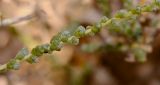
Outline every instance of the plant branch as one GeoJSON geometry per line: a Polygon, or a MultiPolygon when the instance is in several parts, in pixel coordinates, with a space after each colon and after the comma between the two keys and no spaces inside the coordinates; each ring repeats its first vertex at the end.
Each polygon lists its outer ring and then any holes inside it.
{"type": "Polygon", "coordinates": [[[24,21],[32,19],[34,16],[33,14],[28,14],[28,15],[14,18],[1,20],[0,23],[0,27],[4,27],[7,26],[18,23],[24,21]]]}
{"type": "MultiPolygon", "coordinates": [[[[60,51],[63,46],[66,42],[68,44],[77,45],[79,42],[79,38],[90,35],[94,35],[100,31],[101,29],[102,28],[108,25],[113,24],[112,22],[115,20],[120,20],[125,19],[126,21],[129,20],[133,20],[137,21],[136,20],[135,16],[136,17],[143,13],[144,12],[151,12],[156,8],[160,8],[160,1],[158,0],[153,0],[155,1],[147,5],[141,6],[137,6],[137,7],[132,9],[128,11],[120,11],[116,13],[114,17],[109,19],[106,17],[104,17],[98,22],[94,25],[92,26],[87,26],[86,28],[82,26],[80,26],[76,29],[73,31],[65,31],[61,32],[55,36],[54,35],[50,42],[51,43],[36,46],[36,47],[31,50],[31,52],[30,52],[25,48],[24,48],[19,52],[17,54],[15,58],[11,60],[7,63],[3,65],[0,66],[0,72],[11,70],[15,70],[19,69],[20,65],[21,62],[26,61],[30,63],[36,63],[38,58],[44,54],[47,53],[51,53],[53,51],[60,51]]],[[[26,16],[28,17],[18,18],[20,19],[15,19],[13,23],[13,20],[12,22],[7,20],[8,21],[3,21],[3,24],[6,25],[16,23],[20,21],[21,21],[32,18],[30,17],[32,16],[26,16]]]]}

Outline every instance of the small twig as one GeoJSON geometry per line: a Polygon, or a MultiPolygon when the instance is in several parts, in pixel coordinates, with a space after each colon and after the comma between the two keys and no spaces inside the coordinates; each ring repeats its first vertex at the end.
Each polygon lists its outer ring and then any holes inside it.
{"type": "Polygon", "coordinates": [[[14,18],[1,20],[0,23],[0,27],[4,27],[7,26],[18,23],[24,21],[32,19],[34,16],[34,14],[28,14],[28,15],[14,18]]]}
{"type": "MultiPolygon", "coordinates": [[[[2,27],[8,26],[13,24],[19,23],[24,21],[29,20],[35,17],[37,17],[37,18],[45,17],[46,14],[45,13],[42,9],[40,9],[38,3],[35,4],[35,6],[33,7],[34,10],[33,11],[33,12],[27,15],[24,16],[21,16],[22,17],[10,18],[10,19],[3,19],[3,17],[0,15],[0,29],[2,27]]],[[[38,1],[37,1],[38,2],[38,1]]]]}

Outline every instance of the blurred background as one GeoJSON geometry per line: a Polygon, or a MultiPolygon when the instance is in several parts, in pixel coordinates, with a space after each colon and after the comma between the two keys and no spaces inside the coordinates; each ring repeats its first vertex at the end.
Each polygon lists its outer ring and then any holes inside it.
{"type": "MultiPolygon", "coordinates": [[[[27,62],[23,62],[19,70],[14,71],[10,71],[0,74],[0,85],[160,85],[160,34],[159,36],[160,28],[160,19],[159,10],[155,10],[151,13],[145,13],[138,17],[136,21],[127,23],[120,22],[116,27],[108,26],[101,30],[101,32],[94,36],[90,36],[84,37],[80,39],[80,44],[77,46],[66,45],[61,51],[50,54],[43,55],[43,57],[39,59],[39,62],[35,64],[28,64],[27,62]],[[129,29],[133,29],[128,31],[125,31],[129,29]]],[[[11,22],[15,20],[14,24],[10,24],[0,28],[0,64],[3,64],[15,57],[16,54],[21,48],[26,47],[30,50],[37,45],[48,43],[52,37],[61,31],[68,29],[75,29],[78,25],[86,26],[91,25],[97,22],[102,16],[113,17],[116,12],[121,9],[129,10],[138,5],[142,5],[150,3],[155,0],[0,0],[0,22],[7,19],[11,22]]]]}

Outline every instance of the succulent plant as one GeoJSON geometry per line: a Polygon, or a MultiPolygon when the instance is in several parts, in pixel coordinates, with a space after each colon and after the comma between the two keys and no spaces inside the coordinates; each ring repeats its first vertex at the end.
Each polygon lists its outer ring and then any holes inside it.
{"type": "MultiPolygon", "coordinates": [[[[87,26],[86,28],[82,26],[80,26],[73,31],[75,32],[73,32],[66,30],[62,32],[59,33],[51,39],[50,43],[36,46],[36,47],[31,50],[31,54],[26,48],[24,48],[18,52],[15,58],[11,60],[7,63],[3,65],[0,65],[0,71],[15,70],[19,69],[20,65],[20,64],[22,61],[26,61],[30,63],[36,63],[38,58],[44,54],[45,53],[49,53],[53,51],[60,51],[64,44],[65,43],[74,45],[78,45],[79,41],[79,38],[89,35],[94,35],[100,31],[102,27],[109,26],[116,27],[116,28],[112,28],[110,29],[115,29],[119,31],[122,31],[128,35],[136,36],[139,34],[135,34],[140,31],[136,30],[133,31],[127,27],[127,25],[130,21],[135,21],[137,16],[143,13],[144,12],[150,12],[154,10],[155,8],[160,7],[160,0],[154,0],[153,2],[147,5],[141,6],[137,6],[136,8],[132,8],[132,9],[128,11],[126,10],[121,10],[115,14],[115,16],[111,18],[110,19],[106,17],[102,17],[99,22],[98,22],[91,26],[87,26]],[[126,25],[122,25],[124,22],[126,25]],[[119,29],[120,28],[125,28],[123,29],[119,29]],[[120,27],[118,26],[122,26],[123,27],[120,27]]],[[[135,54],[136,58],[140,61],[145,61],[146,57],[146,53],[142,50],[137,51],[133,50],[133,51],[135,54]]]]}

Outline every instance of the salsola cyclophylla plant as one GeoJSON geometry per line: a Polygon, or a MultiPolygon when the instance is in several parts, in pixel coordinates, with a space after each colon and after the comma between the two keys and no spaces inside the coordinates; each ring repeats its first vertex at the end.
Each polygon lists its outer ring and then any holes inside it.
{"type": "Polygon", "coordinates": [[[9,70],[15,70],[19,69],[20,65],[20,64],[22,61],[26,61],[30,63],[36,63],[38,58],[44,54],[47,53],[51,53],[53,51],[60,51],[63,46],[63,45],[67,43],[67,44],[78,45],[79,41],[79,38],[89,35],[94,35],[100,31],[103,27],[108,25],[113,24],[113,21],[126,20],[136,20],[137,16],[144,12],[150,12],[156,9],[160,8],[160,0],[155,0],[151,3],[143,6],[137,6],[137,7],[132,9],[128,11],[124,10],[122,10],[116,13],[114,17],[109,19],[110,18],[104,17],[100,20],[100,21],[96,23],[92,26],[87,26],[86,28],[82,26],[80,26],[76,29],[71,31],[67,30],[64,31],[59,33],[51,39],[50,43],[46,44],[39,45],[32,49],[30,53],[26,48],[24,48],[18,52],[15,58],[11,60],[7,63],[3,65],[0,66],[0,70],[1,72],[9,70]]]}

